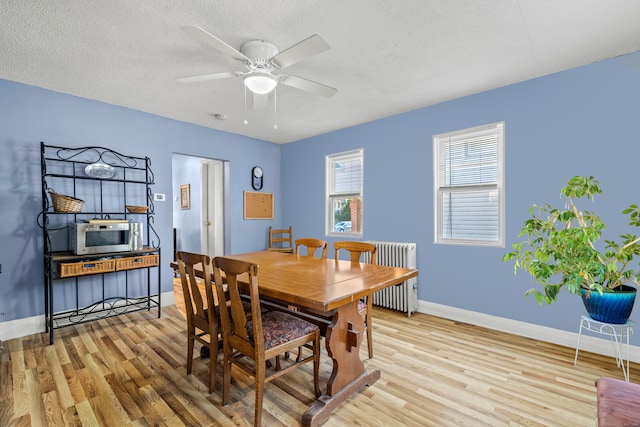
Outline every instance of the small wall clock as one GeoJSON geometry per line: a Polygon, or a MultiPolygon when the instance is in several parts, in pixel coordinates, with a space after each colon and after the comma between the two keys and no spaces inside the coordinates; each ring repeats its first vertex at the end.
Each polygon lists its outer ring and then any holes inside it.
{"type": "Polygon", "coordinates": [[[263,169],[259,166],[255,166],[252,170],[252,186],[254,190],[261,190],[263,186],[263,169]]]}

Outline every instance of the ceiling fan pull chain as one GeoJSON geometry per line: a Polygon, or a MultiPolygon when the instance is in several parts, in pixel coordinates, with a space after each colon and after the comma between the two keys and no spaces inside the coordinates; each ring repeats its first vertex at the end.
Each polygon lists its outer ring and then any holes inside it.
{"type": "Polygon", "coordinates": [[[273,128],[277,130],[278,129],[277,120],[277,86],[274,90],[274,123],[273,128]]]}
{"type": "Polygon", "coordinates": [[[246,125],[248,124],[247,115],[247,95],[246,91],[247,91],[246,85],[243,85],[244,89],[244,116],[245,116],[244,120],[244,124],[246,125]]]}

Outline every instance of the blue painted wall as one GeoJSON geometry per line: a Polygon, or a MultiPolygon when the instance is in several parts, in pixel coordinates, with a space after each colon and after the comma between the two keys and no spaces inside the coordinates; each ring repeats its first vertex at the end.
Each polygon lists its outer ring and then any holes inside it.
{"type": "MultiPolygon", "coordinates": [[[[171,195],[172,153],[229,160],[231,179],[231,253],[258,250],[266,247],[268,225],[293,225],[295,238],[305,236],[324,237],[325,155],[364,147],[364,239],[418,242],[419,299],[574,332],[583,308],[580,300],[563,292],[557,305],[541,307],[522,295],[532,282],[526,274],[513,275],[512,265],[500,262],[507,249],[433,245],[432,135],[499,121],[506,123],[506,226],[507,248],[513,243],[530,204],[559,200],[559,190],[570,176],[578,174],[596,175],[606,192],[598,198],[597,210],[607,223],[612,236],[627,231],[620,211],[632,202],[639,202],[640,195],[636,187],[636,170],[640,153],[637,124],[640,107],[640,54],[636,53],[380,120],[281,146],[175,121],[119,107],[0,80],[0,211],[0,263],[4,264],[0,280],[0,309],[7,314],[2,320],[18,319],[43,313],[41,235],[35,219],[41,207],[38,141],[71,146],[102,145],[133,155],[150,156],[156,176],[154,191],[171,195]],[[252,165],[263,165],[267,177],[263,191],[275,193],[275,221],[243,221],[243,191],[250,189],[249,176],[252,165]]],[[[171,255],[172,202],[156,203],[156,221],[164,247],[162,265],[167,265],[171,255]]],[[[171,291],[171,273],[167,266],[163,279],[163,291],[171,291]]],[[[637,307],[631,318],[637,321],[640,311],[637,307]]]]}
{"type": "Polygon", "coordinates": [[[44,314],[43,286],[42,231],[36,224],[36,218],[41,209],[40,141],[60,146],[105,146],[125,154],[150,157],[156,181],[152,191],[167,194],[167,202],[155,202],[155,223],[163,248],[161,263],[163,271],[162,292],[172,291],[172,272],[168,265],[172,258],[172,153],[229,160],[231,206],[230,213],[231,252],[243,252],[263,249],[268,243],[268,225],[279,225],[272,221],[243,219],[243,191],[250,190],[250,169],[257,164],[262,165],[269,179],[265,181],[264,191],[274,193],[276,218],[280,215],[281,191],[280,187],[281,151],[280,145],[184,123],[120,107],[4,80],[0,80],[0,219],[0,262],[2,266],[0,277],[0,311],[5,313],[0,322],[44,314]]]}
{"type": "MultiPolygon", "coordinates": [[[[513,265],[501,262],[502,256],[512,244],[531,204],[558,201],[560,189],[572,175],[593,175],[601,181],[604,192],[597,200],[597,211],[605,220],[612,238],[626,231],[626,223],[620,213],[628,204],[640,202],[640,192],[637,188],[637,172],[640,155],[638,124],[640,108],[640,52],[429,107],[285,145],[282,151],[284,210],[283,223],[293,225],[295,237],[324,237],[325,155],[364,147],[364,240],[415,241],[418,249],[419,299],[445,305],[575,332],[584,309],[580,300],[563,291],[556,305],[539,307],[533,298],[524,299],[524,292],[532,285],[530,277],[521,273],[513,276],[513,265]],[[493,248],[434,245],[432,135],[500,121],[505,121],[506,213],[507,248],[493,248]]],[[[636,308],[632,318],[640,318],[640,309],[636,308]]],[[[336,239],[327,237],[331,244],[336,239]]]]}

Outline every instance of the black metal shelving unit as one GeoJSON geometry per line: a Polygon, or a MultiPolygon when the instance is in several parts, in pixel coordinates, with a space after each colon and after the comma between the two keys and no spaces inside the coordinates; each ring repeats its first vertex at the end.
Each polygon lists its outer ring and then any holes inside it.
{"type": "Polygon", "coordinates": [[[159,267],[160,253],[160,239],[154,227],[154,207],[151,186],[155,182],[149,158],[124,155],[104,147],[66,147],[50,145],[41,142],[42,210],[38,218],[38,225],[43,229],[44,257],[44,298],[46,329],[53,345],[54,329],[136,311],[156,309],[160,318],[161,272],[159,267]],[[117,219],[144,223],[144,248],[136,251],[106,253],[87,255],[73,255],[68,244],[70,224],[91,219],[117,219]],[[71,281],[75,299],[75,306],[54,311],[54,300],[57,281],[71,281]],[[49,193],[54,190],[58,193],[84,200],[83,208],[78,212],[55,212],[49,193]],[[83,263],[93,265],[113,259],[114,270],[105,271],[73,273],[69,275],[61,274],[67,266],[83,263]],[[97,163],[109,165],[116,173],[110,177],[96,177],[87,175],[84,168],[97,163]],[[86,305],[83,282],[88,280],[94,281],[92,289],[95,294],[95,279],[102,294],[86,305]],[[149,207],[146,213],[130,213],[124,206],[145,204],[149,207]],[[140,289],[145,287],[138,282],[138,293],[131,296],[134,273],[137,282],[142,276],[146,282],[145,292],[141,294],[140,289]],[[122,294],[114,295],[110,292],[111,283],[125,283],[122,294]]]}

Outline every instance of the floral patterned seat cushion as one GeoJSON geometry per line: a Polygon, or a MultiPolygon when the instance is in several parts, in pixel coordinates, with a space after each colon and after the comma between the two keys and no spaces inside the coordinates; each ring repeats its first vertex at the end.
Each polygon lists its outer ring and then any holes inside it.
{"type": "MultiPolygon", "coordinates": [[[[269,311],[262,314],[262,322],[265,345],[265,350],[279,345],[308,334],[316,330],[319,330],[318,326],[286,313],[278,311],[269,311]]],[[[247,332],[251,341],[253,342],[253,323],[247,323],[247,332]]]]}

